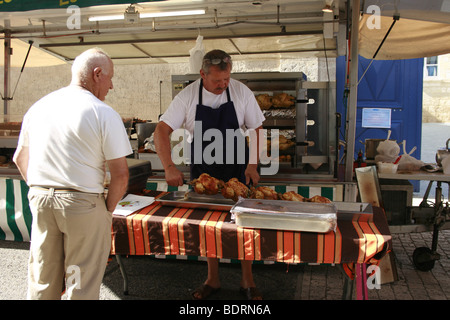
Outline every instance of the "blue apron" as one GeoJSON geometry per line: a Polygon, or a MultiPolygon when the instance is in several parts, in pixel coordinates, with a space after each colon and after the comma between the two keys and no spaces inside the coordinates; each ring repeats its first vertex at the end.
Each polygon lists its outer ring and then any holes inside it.
{"type": "MultiPolygon", "coordinates": [[[[234,150],[234,161],[230,164],[226,164],[226,130],[231,129],[234,131],[239,129],[239,125],[234,105],[230,98],[229,88],[226,89],[227,97],[227,102],[223,104],[216,109],[202,105],[202,95],[203,83],[201,79],[199,90],[199,101],[196,110],[195,121],[202,121],[201,134],[201,138],[208,129],[219,129],[223,138],[223,164],[217,163],[208,164],[204,162],[204,150],[212,141],[196,141],[193,139],[191,146],[191,163],[190,168],[191,180],[199,177],[201,173],[206,173],[225,182],[234,177],[238,178],[244,185],[246,181],[245,174],[245,170],[247,166],[249,153],[247,143],[245,143],[245,163],[238,163],[237,159],[238,155],[238,147],[238,139],[234,138],[233,146],[234,150]],[[194,152],[196,143],[200,143],[202,152],[202,162],[198,164],[194,163],[194,152]]],[[[195,131],[201,129],[194,127],[194,137],[197,136],[195,131]]]]}

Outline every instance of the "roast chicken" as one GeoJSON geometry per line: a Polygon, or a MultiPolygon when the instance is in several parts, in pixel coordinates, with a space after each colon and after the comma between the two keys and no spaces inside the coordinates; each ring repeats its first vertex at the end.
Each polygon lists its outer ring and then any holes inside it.
{"type": "Polygon", "coordinates": [[[284,108],[288,108],[294,106],[295,102],[295,97],[292,96],[286,93],[280,93],[273,96],[272,101],[273,107],[284,108]]]}
{"type": "Polygon", "coordinates": [[[247,198],[249,197],[249,189],[246,185],[242,183],[236,178],[231,178],[229,181],[224,184],[224,186],[221,191],[222,194],[225,198],[235,200],[233,201],[238,201],[238,197],[247,198]]]}
{"type": "Polygon", "coordinates": [[[268,187],[263,186],[255,188],[251,188],[251,193],[250,197],[252,198],[259,199],[278,200],[279,196],[277,192],[269,187],[268,187]]]}
{"type": "Polygon", "coordinates": [[[307,200],[301,195],[293,191],[290,191],[283,193],[281,197],[282,199],[283,200],[294,201],[303,202],[307,200]]]}
{"type": "Polygon", "coordinates": [[[327,198],[323,196],[317,195],[315,196],[314,196],[308,199],[309,202],[324,203],[332,203],[330,202],[332,201],[327,198]]]}
{"type": "Polygon", "coordinates": [[[267,94],[260,94],[256,96],[256,101],[257,99],[258,104],[262,110],[266,110],[272,107],[272,97],[267,94]]]}
{"type": "Polygon", "coordinates": [[[192,184],[195,192],[201,194],[213,195],[218,194],[223,187],[224,186],[224,182],[223,181],[213,177],[206,173],[202,173],[197,179],[192,180],[191,184],[192,184]]]}
{"type": "Polygon", "coordinates": [[[238,201],[239,197],[246,198],[276,200],[283,200],[303,202],[330,203],[332,201],[323,196],[317,195],[310,198],[306,198],[294,191],[288,191],[282,194],[280,194],[271,188],[266,186],[254,187],[250,189],[236,178],[231,178],[228,182],[224,183],[224,181],[218,179],[210,176],[209,174],[203,173],[198,178],[191,181],[191,185],[193,186],[195,192],[200,194],[213,195],[220,193],[227,199],[231,199],[236,202],[238,201]]]}

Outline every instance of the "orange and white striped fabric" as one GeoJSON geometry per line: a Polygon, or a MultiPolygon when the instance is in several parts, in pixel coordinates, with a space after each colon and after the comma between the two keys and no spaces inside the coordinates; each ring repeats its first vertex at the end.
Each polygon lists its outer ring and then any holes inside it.
{"type": "Polygon", "coordinates": [[[354,263],[374,263],[391,249],[391,237],[386,219],[382,209],[374,207],[374,221],[361,218],[352,220],[338,219],[337,227],[335,232],[322,233],[302,232],[264,229],[242,228],[233,223],[229,212],[203,209],[181,208],[160,205],[157,200],[153,204],[127,217],[113,216],[113,254],[134,255],[176,255],[259,261],[274,261],[288,263],[320,263],[331,264],[354,263]]]}

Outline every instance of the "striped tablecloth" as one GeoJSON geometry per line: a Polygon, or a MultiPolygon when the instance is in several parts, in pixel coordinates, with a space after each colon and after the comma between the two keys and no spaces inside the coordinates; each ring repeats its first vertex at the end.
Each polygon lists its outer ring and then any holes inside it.
{"type": "MultiPolygon", "coordinates": [[[[120,216],[113,216],[113,239],[112,253],[123,255],[171,255],[196,256],[216,258],[260,261],[264,260],[288,263],[323,263],[327,264],[362,263],[375,263],[391,249],[391,237],[386,219],[382,209],[374,208],[374,221],[338,219],[336,232],[323,233],[298,232],[278,230],[243,228],[231,222],[231,212],[200,209],[177,208],[162,205],[157,201],[151,205],[126,217],[120,216]]],[[[165,193],[160,192],[152,194],[158,197],[165,193]]]]}

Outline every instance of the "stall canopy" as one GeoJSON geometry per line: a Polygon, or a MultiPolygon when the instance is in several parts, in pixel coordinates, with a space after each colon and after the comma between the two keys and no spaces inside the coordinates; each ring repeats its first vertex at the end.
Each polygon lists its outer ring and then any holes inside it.
{"type": "Polygon", "coordinates": [[[206,51],[219,47],[230,53],[234,59],[291,58],[306,56],[320,56],[334,57],[338,54],[337,39],[340,33],[345,41],[345,21],[346,10],[345,1],[332,0],[332,12],[323,12],[326,1],[320,0],[282,0],[278,1],[260,0],[255,1],[241,0],[184,0],[144,1],[132,4],[124,1],[99,1],[75,0],[46,1],[14,0],[0,4],[0,23],[4,22],[3,33],[7,36],[27,43],[30,39],[34,41],[32,46],[66,62],[72,61],[76,56],[87,48],[94,46],[101,47],[110,54],[116,63],[167,63],[188,61],[190,49],[195,46],[197,37],[201,34],[206,51]],[[204,14],[147,18],[143,17],[152,13],[170,13],[188,10],[205,10],[204,14]],[[116,16],[121,14],[122,20],[107,19],[100,21],[89,21],[94,17],[116,16]]]}
{"type": "MultiPolygon", "coordinates": [[[[159,63],[186,62],[191,48],[199,35],[203,36],[205,50],[221,47],[239,59],[317,57],[342,55],[346,53],[346,33],[349,29],[349,9],[354,5],[353,1],[337,0],[255,0],[165,0],[142,1],[133,4],[129,1],[117,0],[90,1],[86,0],[16,0],[12,1],[0,1],[0,32],[13,39],[15,52],[23,51],[17,43],[22,42],[25,51],[29,41],[34,40],[31,55],[40,54],[38,65],[49,65],[71,61],[86,48],[100,45],[112,56],[116,63],[159,63]],[[194,10],[205,10],[203,15],[196,15],[143,18],[144,14],[194,10]],[[120,20],[88,21],[93,17],[102,17],[121,14],[124,19],[120,20]],[[326,4],[331,4],[332,13],[323,11],[326,4]]],[[[384,59],[402,59],[432,56],[450,52],[450,0],[365,0],[356,10],[360,10],[359,37],[359,54],[367,58],[384,59]]],[[[22,60],[12,56],[12,66],[21,66],[22,60]]],[[[29,67],[34,65],[31,58],[29,67]]]]}
{"type": "MultiPolygon", "coordinates": [[[[28,67],[39,67],[54,66],[64,64],[68,63],[67,62],[44,51],[36,48],[29,50],[29,44],[19,39],[11,39],[11,46],[13,49],[13,53],[11,56],[11,67],[23,67],[28,51],[29,55],[25,65],[28,67]]],[[[4,50],[5,48],[2,44],[0,47],[0,57],[4,57],[4,50]]],[[[4,60],[0,59],[0,66],[3,66],[3,61],[4,60]]]]}
{"type": "Polygon", "coordinates": [[[413,0],[366,0],[362,9],[363,14],[359,26],[359,54],[365,58],[383,60],[391,60],[427,57],[450,53],[450,0],[435,0],[431,1],[413,0]],[[384,43],[379,47],[385,37],[384,43]]]}
{"type": "MultiPolygon", "coordinates": [[[[38,0],[40,1],[32,0],[6,0],[0,2],[0,11],[5,12],[15,12],[36,10],[51,9],[65,8],[71,5],[76,5],[81,8],[82,7],[87,7],[103,5],[131,3],[129,1],[119,0],[99,0],[95,1],[89,0],[38,0]]],[[[140,2],[165,1],[163,0],[141,0],[140,2]]]]}

